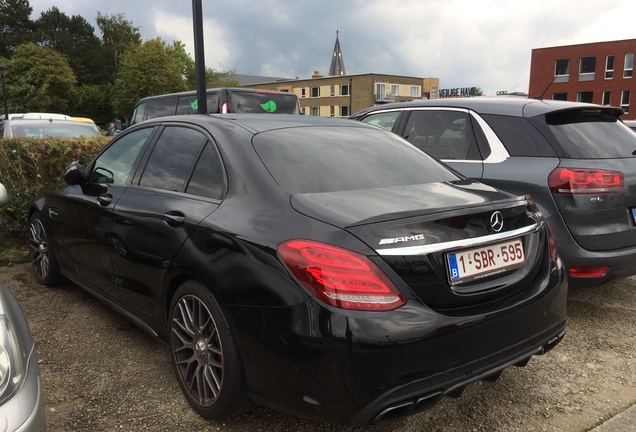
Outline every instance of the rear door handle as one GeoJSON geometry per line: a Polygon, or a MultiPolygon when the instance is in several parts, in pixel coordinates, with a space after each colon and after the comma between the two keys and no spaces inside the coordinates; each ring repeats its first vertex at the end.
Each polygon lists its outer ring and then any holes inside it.
{"type": "Polygon", "coordinates": [[[175,228],[181,226],[185,221],[185,216],[183,213],[175,211],[171,211],[171,212],[164,213],[163,217],[163,221],[169,225],[170,226],[175,228]]]}

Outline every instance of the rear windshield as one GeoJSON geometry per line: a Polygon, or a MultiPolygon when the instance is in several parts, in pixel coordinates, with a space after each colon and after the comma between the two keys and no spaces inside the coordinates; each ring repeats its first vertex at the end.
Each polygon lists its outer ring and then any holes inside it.
{"type": "Polygon", "coordinates": [[[254,147],[276,182],[286,191],[292,193],[312,193],[357,190],[439,182],[456,181],[458,177],[431,157],[398,137],[380,129],[372,129],[353,127],[305,127],[274,130],[254,136],[254,147]]]}
{"type": "Polygon", "coordinates": [[[299,114],[298,100],[296,95],[292,93],[278,93],[256,92],[230,92],[228,95],[228,112],[237,113],[265,113],[288,114],[299,114]]]}
{"type": "Polygon", "coordinates": [[[587,110],[576,110],[560,111],[546,115],[546,121],[555,136],[570,158],[593,159],[599,159],[633,157],[636,150],[636,135],[627,127],[619,121],[617,117],[608,112],[601,109],[589,109],[587,110]]]}

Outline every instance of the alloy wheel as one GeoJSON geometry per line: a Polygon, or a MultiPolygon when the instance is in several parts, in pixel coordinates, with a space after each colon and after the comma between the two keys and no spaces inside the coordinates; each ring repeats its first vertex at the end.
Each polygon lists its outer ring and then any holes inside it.
{"type": "Polygon", "coordinates": [[[50,259],[48,241],[42,222],[37,218],[32,218],[29,229],[29,245],[30,257],[34,271],[39,280],[45,280],[49,274],[50,268],[50,259]]]}
{"type": "Polygon", "coordinates": [[[175,306],[171,327],[172,347],[175,364],[179,378],[192,400],[202,407],[208,407],[214,404],[219,396],[223,383],[223,360],[221,339],[216,323],[210,311],[204,302],[194,295],[185,295],[175,306]]]}

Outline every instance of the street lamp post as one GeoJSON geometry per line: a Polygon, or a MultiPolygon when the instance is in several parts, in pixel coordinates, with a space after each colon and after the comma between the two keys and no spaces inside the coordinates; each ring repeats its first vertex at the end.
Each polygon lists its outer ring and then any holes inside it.
{"type": "Polygon", "coordinates": [[[4,65],[0,65],[0,77],[2,88],[3,103],[4,109],[4,118],[8,120],[8,109],[6,92],[5,81],[5,76],[10,70],[9,66],[4,65]]]}

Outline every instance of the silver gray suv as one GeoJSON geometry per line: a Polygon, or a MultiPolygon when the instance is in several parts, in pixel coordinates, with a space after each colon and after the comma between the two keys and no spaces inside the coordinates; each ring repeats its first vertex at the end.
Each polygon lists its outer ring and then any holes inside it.
{"type": "Polygon", "coordinates": [[[376,106],[354,114],[350,118],[379,126],[402,136],[416,146],[439,159],[460,173],[514,194],[529,193],[547,220],[560,254],[568,271],[570,284],[576,286],[597,286],[612,279],[636,274],[636,147],[636,135],[618,119],[623,112],[620,108],[562,101],[545,101],[516,97],[470,98],[424,100],[376,106]]]}

